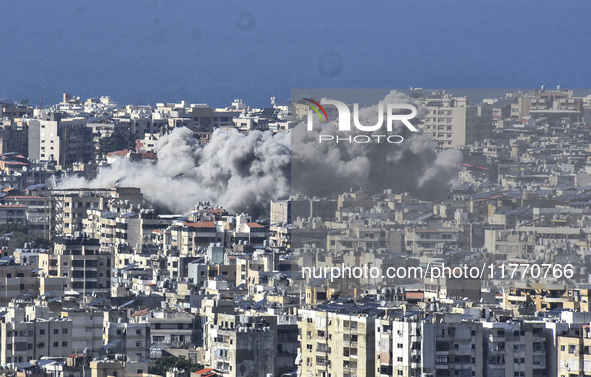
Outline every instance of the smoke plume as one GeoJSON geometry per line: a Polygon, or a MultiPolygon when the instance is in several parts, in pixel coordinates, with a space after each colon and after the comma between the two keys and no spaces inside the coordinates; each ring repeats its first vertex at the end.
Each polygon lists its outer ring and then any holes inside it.
{"type": "Polygon", "coordinates": [[[158,159],[155,163],[149,161],[133,162],[126,158],[118,158],[108,167],[102,169],[94,180],[88,181],[82,178],[68,178],[58,185],[63,188],[104,187],[139,187],[146,198],[158,208],[177,213],[185,213],[192,209],[197,201],[208,201],[214,205],[219,205],[232,212],[248,212],[252,214],[260,214],[264,207],[269,206],[270,200],[289,196],[289,168],[290,160],[289,135],[279,134],[274,136],[269,132],[252,131],[247,135],[234,131],[215,130],[209,143],[204,146],[199,146],[188,128],[176,128],[170,134],[162,136],[156,144],[158,159]]]}
{"type": "MultiPolygon", "coordinates": [[[[453,150],[437,153],[436,143],[430,137],[418,132],[409,132],[402,124],[396,124],[392,133],[405,137],[401,144],[379,143],[356,144],[352,143],[318,143],[318,133],[337,135],[335,125],[324,124],[322,130],[308,131],[305,123],[296,125],[290,134],[278,134],[274,136],[269,132],[252,131],[247,135],[234,131],[216,130],[208,144],[200,147],[188,128],[178,128],[160,138],[156,146],[158,159],[156,163],[148,161],[133,162],[125,158],[118,158],[108,167],[102,169],[92,182],[81,178],[67,178],[58,185],[62,188],[107,187],[139,187],[146,198],[158,208],[177,213],[186,213],[199,201],[208,201],[214,205],[219,205],[232,212],[247,212],[257,215],[268,207],[271,200],[285,198],[294,192],[324,196],[342,193],[350,188],[361,188],[372,194],[389,188],[399,192],[408,191],[422,199],[437,200],[442,198],[457,175],[462,156],[459,151],[453,150]]],[[[401,93],[391,92],[382,103],[411,103],[418,108],[417,120],[426,115],[425,106],[401,93]]],[[[359,120],[364,125],[376,124],[378,117],[378,105],[360,109],[359,120]]],[[[346,136],[361,134],[353,125],[346,136]]]]}
{"type": "MultiPolygon", "coordinates": [[[[449,150],[437,153],[437,144],[431,137],[419,132],[411,132],[399,122],[394,124],[393,133],[388,133],[384,125],[380,131],[374,131],[373,134],[396,134],[404,137],[404,142],[397,144],[372,142],[363,144],[330,141],[319,143],[319,134],[347,137],[364,134],[351,124],[351,131],[339,132],[333,124],[324,124],[313,131],[308,131],[305,123],[298,124],[292,132],[292,185],[295,191],[302,193],[321,196],[338,194],[351,188],[360,188],[371,194],[387,189],[392,189],[396,192],[407,191],[422,199],[431,200],[443,199],[447,191],[456,178],[462,158],[461,151],[449,150]]],[[[387,103],[412,104],[419,110],[416,120],[423,118],[427,111],[424,105],[402,93],[392,91],[381,101],[385,112],[387,103]]],[[[379,108],[378,104],[358,110],[360,124],[369,125],[377,124],[379,108]]]]}

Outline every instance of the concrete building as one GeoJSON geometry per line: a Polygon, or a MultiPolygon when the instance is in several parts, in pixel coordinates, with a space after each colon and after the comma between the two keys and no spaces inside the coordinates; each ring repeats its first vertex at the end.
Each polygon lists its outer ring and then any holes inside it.
{"type": "Polygon", "coordinates": [[[101,352],[106,356],[112,358],[119,354],[124,354],[127,362],[137,363],[150,358],[150,344],[151,340],[150,331],[150,324],[147,322],[129,322],[122,313],[105,312],[103,325],[104,329],[103,334],[103,345],[101,352]]]}
{"type": "Polygon", "coordinates": [[[213,316],[208,316],[204,330],[204,346],[206,350],[205,363],[209,366],[222,372],[224,376],[235,377],[241,376],[248,377],[276,375],[277,371],[277,320],[276,316],[260,315],[244,315],[217,313],[213,316]]]}
{"type": "Polygon", "coordinates": [[[61,113],[44,113],[41,119],[33,119],[29,121],[28,140],[28,155],[31,160],[44,161],[51,161],[62,167],[66,167],[76,162],[87,162],[93,159],[92,129],[86,126],[86,119],[81,117],[71,118],[62,118],[61,113]]]}
{"type": "Polygon", "coordinates": [[[11,152],[15,152],[22,155],[27,155],[28,152],[27,147],[27,138],[26,131],[22,125],[17,123],[12,120],[4,119],[4,121],[0,115],[0,154],[11,152]]]}
{"type": "Polygon", "coordinates": [[[428,110],[428,114],[422,126],[423,130],[426,134],[431,134],[441,148],[453,148],[466,145],[477,141],[481,141],[492,136],[493,123],[492,116],[492,106],[487,104],[475,105],[470,104],[466,97],[458,97],[442,92],[444,93],[435,93],[424,100],[428,110]]]}
{"type": "Polygon", "coordinates": [[[53,254],[39,254],[39,266],[47,276],[54,277],[62,277],[66,279],[67,288],[82,293],[108,293],[110,288],[111,264],[111,254],[101,252],[98,240],[94,239],[78,237],[79,238],[55,238],[55,249],[53,254]]]}
{"type": "Polygon", "coordinates": [[[452,318],[433,320],[432,316],[427,318],[423,312],[411,312],[393,311],[376,320],[376,376],[398,376],[413,377],[429,375],[436,376],[484,376],[483,336],[482,325],[477,322],[459,322],[452,318]]]}
{"type": "Polygon", "coordinates": [[[579,376],[591,376],[591,330],[589,325],[580,326],[580,332],[577,336],[573,335],[565,336],[558,336],[557,347],[558,347],[557,360],[558,376],[562,377],[579,376]]]}
{"type": "Polygon", "coordinates": [[[343,302],[334,302],[321,305],[314,309],[303,309],[299,311],[300,347],[301,361],[300,370],[301,376],[373,376],[375,372],[375,317],[377,313],[370,307],[343,302]]]}
{"type": "Polygon", "coordinates": [[[10,305],[0,324],[0,360],[1,364],[28,362],[32,360],[38,360],[44,357],[64,357],[73,352],[71,339],[72,329],[72,321],[65,318],[50,318],[48,307],[36,307],[15,303],[10,305]]]}
{"type": "Polygon", "coordinates": [[[24,292],[28,292],[33,295],[38,294],[44,294],[53,290],[63,290],[66,283],[65,279],[59,278],[41,277],[33,265],[23,265],[15,264],[13,257],[4,257],[0,259],[0,306],[7,306],[10,301],[18,297],[24,292]]]}
{"type": "Polygon", "coordinates": [[[83,308],[70,309],[61,313],[61,317],[66,318],[72,323],[72,331],[70,335],[71,349],[83,353],[86,349],[86,353],[90,355],[98,355],[103,345],[103,334],[104,310],[99,309],[93,305],[97,304],[99,300],[103,301],[105,299],[96,299],[97,301],[93,300],[88,303],[89,305],[83,308]]]}
{"type": "Polygon", "coordinates": [[[512,376],[529,377],[537,377],[546,376],[547,364],[545,324],[541,322],[529,322],[516,321],[512,322],[486,322],[482,324],[487,346],[485,350],[485,376],[496,377],[508,377],[512,376]]]}
{"type": "Polygon", "coordinates": [[[194,347],[202,343],[200,318],[196,316],[183,311],[163,310],[156,310],[145,314],[140,311],[134,318],[138,318],[142,317],[150,324],[150,352],[151,358],[162,356],[162,349],[175,348],[185,348],[190,346],[194,347]]]}
{"type": "Polygon", "coordinates": [[[108,203],[115,203],[120,202],[124,203],[127,207],[132,206],[139,209],[143,203],[143,197],[139,188],[133,188],[115,187],[117,188],[93,189],[55,189],[50,191],[51,197],[51,211],[52,215],[51,234],[61,236],[61,235],[72,236],[84,230],[84,220],[87,216],[87,210],[96,209],[101,211],[106,210],[112,210],[108,203]]]}

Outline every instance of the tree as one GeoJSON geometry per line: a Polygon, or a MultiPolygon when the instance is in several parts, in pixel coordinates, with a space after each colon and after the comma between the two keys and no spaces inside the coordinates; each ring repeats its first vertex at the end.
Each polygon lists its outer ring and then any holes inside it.
{"type": "Polygon", "coordinates": [[[184,357],[170,356],[164,356],[157,359],[156,360],[153,366],[150,367],[148,372],[152,374],[165,375],[168,370],[175,367],[179,369],[183,369],[189,374],[198,370],[203,369],[203,366],[197,363],[192,362],[184,357]]]}
{"type": "Polygon", "coordinates": [[[0,225],[0,235],[12,233],[11,239],[12,239],[15,248],[22,248],[25,243],[32,243],[33,247],[47,249],[49,249],[51,245],[51,242],[40,235],[28,234],[28,229],[25,225],[18,223],[4,223],[0,225]]]}

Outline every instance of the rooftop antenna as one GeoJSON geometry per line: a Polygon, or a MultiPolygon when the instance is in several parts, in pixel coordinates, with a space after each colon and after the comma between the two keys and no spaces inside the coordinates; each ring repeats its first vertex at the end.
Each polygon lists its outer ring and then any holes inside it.
{"type": "Polygon", "coordinates": [[[25,90],[25,100],[24,98],[23,103],[28,104],[29,102],[29,89],[30,81],[28,80],[26,81],[25,90]]]}
{"type": "Polygon", "coordinates": [[[44,79],[41,79],[40,85],[40,89],[39,100],[38,108],[41,109],[43,108],[43,99],[42,94],[43,96],[43,90],[45,87],[44,79]]]}

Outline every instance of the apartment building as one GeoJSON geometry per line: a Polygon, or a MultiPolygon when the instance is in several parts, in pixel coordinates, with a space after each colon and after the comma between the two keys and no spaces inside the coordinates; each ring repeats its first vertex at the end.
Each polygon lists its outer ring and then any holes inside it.
{"type": "Polygon", "coordinates": [[[390,376],[418,377],[425,376],[484,376],[483,369],[484,361],[482,324],[475,322],[460,322],[451,318],[434,320],[434,316],[428,317],[422,312],[414,312],[392,311],[376,320],[376,375],[381,377],[390,376]]]}
{"type": "Polygon", "coordinates": [[[441,148],[453,148],[466,145],[474,142],[483,140],[491,137],[493,128],[492,110],[492,106],[487,104],[471,105],[466,97],[456,97],[448,93],[441,93],[435,93],[430,97],[424,99],[428,112],[426,117],[423,122],[422,128],[425,133],[431,135],[441,148]]]}
{"type": "Polygon", "coordinates": [[[50,318],[48,307],[29,306],[24,303],[15,302],[10,304],[0,323],[0,360],[1,364],[28,362],[32,360],[38,360],[44,357],[64,357],[73,352],[71,339],[72,331],[72,321],[65,318],[50,318]]]}
{"type": "Polygon", "coordinates": [[[206,365],[222,372],[224,376],[234,377],[241,376],[258,376],[275,375],[277,371],[277,357],[278,353],[277,344],[277,317],[269,315],[255,315],[227,313],[219,312],[212,316],[208,316],[204,328],[204,348],[206,349],[205,360],[206,365]]]}
{"type": "Polygon", "coordinates": [[[483,333],[486,340],[485,355],[485,375],[491,377],[539,377],[546,376],[547,367],[546,362],[547,356],[545,326],[543,322],[510,321],[506,322],[483,322],[483,333]]]}
{"type": "Polygon", "coordinates": [[[584,284],[577,285],[529,283],[516,281],[508,286],[503,295],[504,303],[505,307],[515,307],[525,305],[533,307],[537,310],[566,309],[576,310],[582,312],[590,312],[591,308],[590,304],[591,300],[591,286],[584,284]]]}
{"type": "Polygon", "coordinates": [[[557,375],[561,377],[582,376],[591,376],[591,328],[588,324],[580,327],[579,335],[558,336],[557,345],[558,349],[557,356],[557,366],[558,370],[557,375]]]}
{"type": "Polygon", "coordinates": [[[31,160],[54,162],[59,166],[66,167],[76,162],[88,162],[92,160],[94,148],[92,141],[92,129],[86,126],[86,119],[81,117],[69,118],[63,117],[61,113],[43,113],[41,119],[33,119],[28,122],[28,155],[31,160]]]}
{"type": "Polygon", "coordinates": [[[111,264],[111,254],[107,253],[101,252],[98,240],[84,237],[69,238],[65,237],[55,238],[54,251],[52,254],[39,254],[39,268],[43,269],[46,276],[53,277],[62,277],[66,279],[66,284],[68,289],[82,293],[86,292],[91,293],[108,293],[110,288],[111,264]]]}
{"type": "Polygon", "coordinates": [[[224,227],[216,225],[216,223],[211,221],[200,221],[198,222],[185,222],[182,224],[174,224],[170,229],[171,244],[177,247],[181,255],[194,255],[199,247],[204,247],[209,245],[212,243],[219,243],[224,242],[224,227]]]}
{"type": "Polygon", "coordinates": [[[103,346],[100,351],[106,356],[114,356],[118,354],[126,354],[126,362],[132,362],[136,363],[150,358],[150,344],[151,340],[150,331],[150,325],[147,321],[135,322],[130,322],[124,313],[116,313],[112,312],[104,312],[103,333],[103,346]]]}
{"type": "Polygon", "coordinates": [[[75,233],[84,231],[84,220],[87,216],[87,210],[96,209],[101,211],[106,210],[110,210],[117,206],[111,206],[110,203],[121,202],[127,207],[132,206],[139,209],[144,201],[140,188],[122,187],[115,188],[95,189],[55,189],[51,190],[51,207],[52,219],[51,230],[52,234],[71,236],[75,235],[75,233]]]}
{"type": "Polygon", "coordinates": [[[71,349],[82,353],[86,350],[87,354],[98,354],[103,346],[103,334],[104,310],[94,306],[105,301],[102,297],[88,302],[87,306],[83,308],[76,308],[61,312],[61,317],[66,318],[72,322],[72,331],[70,335],[71,349]]]}
{"type": "Polygon", "coordinates": [[[356,376],[373,376],[375,372],[375,319],[378,312],[376,307],[366,304],[357,304],[343,300],[327,303],[318,306],[314,309],[299,309],[300,349],[301,360],[300,369],[302,376],[318,376],[322,377],[335,376],[351,377],[356,376]]]}
{"type": "Polygon", "coordinates": [[[32,264],[26,265],[14,264],[14,257],[2,257],[0,260],[0,305],[6,307],[10,301],[18,297],[25,292],[29,292],[33,294],[44,294],[53,290],[63,290],[66,283],[65,279],[54,277],[41,277],[38,270],[32,264]]]}
{"type": "Polygon", "coordinates": [[[558,88],[553,90],[542,88],[530,92],[517,98],[518,99],[519,119],[529,116],[536,118],[544,117],[547,121],[552,122],[565,118],[569,118],[574,121],[580,121],[582,116],[584,107],[583,98],[574,96],[573,90],[563,89],[558,88]]]}
{"type": "Polygon", "coordinates": [[[428,229],[405,227],[405,243],[407,251],[420,256],[440,254],[449,249],[458,249],[462,242],[462,232],[456,228],[432,228],[428,229]]]}
{"type": "Polygon", "coordinates": [[[0,115],[0,154],[15,152],[22,155],[27,155],[27,140],[25,127],[11,119],[3,119],[0,115]]]}
{"type": "Polygon", "coordinates": [[[183,311],[163,310],[159,310],[151,311],[145,310],[131,315],[136,319],[146,320],[150,326],[150,349],[151,357],[162,355],[162,349],[175,348],[181,348],[198,345],[202,342],[201,337],[201,325],[200,318],[196,316],[183,311]]]}
{"type": "MultiPolygon", "coordinates": [[[[25,224],[27,225],[28,233],[31,233],[47,235],[49,230],[48,225],[50,222],[50,207],[49,198],[45,196],[35,195],[17,195],[13,196],[8,196],[0,200],[0,209],[3,205],[24,206],[25,224]]],[[[18,222],[22,221],[22,215],[19,211],[12,211],[13,218],[10,218],[10,212],[6,213],[4,218],[6,221],[0,218],[0,222],[18,222]]],[[[2,217],[2,210],[0,210],[0,217],[2,217]]],[[[4,207],[7,211],[10,207],[4,207]]],[[[21,207],[13,207],[17,209],[21,207]]]]}

